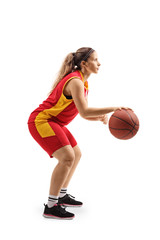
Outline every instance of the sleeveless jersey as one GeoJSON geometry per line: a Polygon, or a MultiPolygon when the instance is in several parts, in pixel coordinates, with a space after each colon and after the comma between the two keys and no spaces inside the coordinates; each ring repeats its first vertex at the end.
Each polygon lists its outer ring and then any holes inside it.
{"type": "Polygon", "coordinates": [[[47,99],[41,104],[40,104],[38,108],[33,111],[30,116],[28,122],[28,124],[33,123],[35,124],[37,130],[41,136],[42,137],[54,136],[55,134],[51,127],[50,128],[49,122],[52,121],[57,123],[61,126],[64,126],[68,124],[75,118],[78,113],[78,111],[76,107],[72,98],[68,99],[63,93],[64,88],[67,83],[72,79],[74,78],[78,78],[83,81],[84,85],[84,96],[86,97],[88,94],[88,81],[84,82],[84,79],[82,74],[81,71],[76,71],[69,74],[62,79],[54,89],[47,99]]]}

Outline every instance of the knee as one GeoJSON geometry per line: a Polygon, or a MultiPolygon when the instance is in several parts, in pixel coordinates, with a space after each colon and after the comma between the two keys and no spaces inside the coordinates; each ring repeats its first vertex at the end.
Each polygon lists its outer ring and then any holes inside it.
{"type": "Polygon", "coordinates": [[[75,160],[75,156],[74,152],[69,152],[65,154],[62,159],[62,163],[67,167],[71,168],[75,160]]]}
{"type": "Polygon", "coordinates": [[[81,159],[82,155],[81,151],[79,147],[75,147],[74,151],[75,155],[75,159],[78,161],[81,159]]]}

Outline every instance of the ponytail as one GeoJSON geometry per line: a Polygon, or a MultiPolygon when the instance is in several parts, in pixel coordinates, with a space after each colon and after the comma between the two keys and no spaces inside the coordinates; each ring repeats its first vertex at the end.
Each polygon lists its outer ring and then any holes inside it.
{"type": "Polygon", "coordinates": [[[81,61],[87,61],[87,60],[91,54],[94,50],[91,48],[80,48],[74,53],[69,53],[64,60],[60,69],[58,73],[58,75],[54,83],[50,92],[51,93],[61,80],[67,75],[72,72],[77,70],[81,70],[81,66],[80,65],[81,61]]]}
{"type": "Polygon", "coordinates": [[[50,94],[53,90],[61,80],[62,79],[68,74],[72,72],[75,66],[74,63],[74,57],[72,53],[69,53],[64,60],[60,69],[58,73],[58,75],[54,83],[50,92],[50,94]]]}

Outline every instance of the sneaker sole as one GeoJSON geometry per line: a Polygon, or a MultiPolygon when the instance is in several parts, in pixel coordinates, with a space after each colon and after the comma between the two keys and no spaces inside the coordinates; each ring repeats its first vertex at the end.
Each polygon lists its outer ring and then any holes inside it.
{"type": "Polygon", "coordinates": [[[47,214],[43,214],[43,217],[48,218],[62,220],[71,220],[76,216],[70,217],[59,217],[52,215],[47,214]]]}

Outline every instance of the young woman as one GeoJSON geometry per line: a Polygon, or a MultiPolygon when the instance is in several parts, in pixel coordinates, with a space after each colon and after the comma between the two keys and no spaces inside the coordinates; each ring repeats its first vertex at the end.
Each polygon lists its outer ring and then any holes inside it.
{"type": "Polygon", "coordinates": [[[88,107],[87,101],[88,89],[88,84],[87,80],[92,73],[98,73],[100,65],[96,51],[91,48],[80,48],[75,53],[71,53],[67,55],[64,61],[48,98],[36,109],[32,112],[29,118],[28,123],[29,130],[34,139],[38,142],[41,147],[48,153],[51,158],[54,157],[59,160],[52,174],[51,179],[48,201],[47,205],[45,205],[43,216],[51,218],[70,219],[74,217],[74,213],[67,212],[63,206],[82,206],[82,202],[75,200],[71,195],[67,194],[67,188],[74,172],[81,157],[81,152],[75,139],[66,127],[76,116],[79,113],[84,118],[88,120],[101,121],[105,124],[107,124],[107,114],[121,108],[119,107],[93,108],[88,107]]]}

